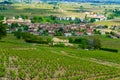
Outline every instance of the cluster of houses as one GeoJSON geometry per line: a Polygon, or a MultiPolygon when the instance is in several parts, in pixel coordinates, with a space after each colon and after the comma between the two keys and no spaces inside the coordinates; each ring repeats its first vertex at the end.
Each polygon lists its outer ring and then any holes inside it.
{"type": "MultiPolygon", "coordinates": [[[[63,30],[61,31],[64,36],[73,36],[73,35],[77,36],[84,35],[85,34],[90,35],[94,34],[94,28],[90,26],[90,27],[85,24],[86,23],[74,24],[67,24],[69,25],[62,24],[58,24],[44,23],[31,23],[31,21],[26,19],[27,20],[25,20],[21,18],[17,19],[14,18],[12,19],[5,20],[5,21],[10,27],[12,23],[18,23],[18,25],[20,25],[24,24],[28,26],[28,32],[30,32],[37,35],[44,35],[45,31],[47,35],[52,36],[56,35],[56,31],[63,30]]],[[[24,31],[22,27],[21,26],[22,30],[23,31],[24,31]]]]}
{"type": "MultiPolygon", "coordinates": [[[[94,30],[101,32],[100,33],[100,34],[104,34],[103,35],[107,33],[109,33],[113,31],[115,31],[119,29],[120,29],[120,27],[118,26],[112,26],[106,27],[98,25],[96,26],[90,26],[89,24],[89,27],[86,23],[74,24],[69,24],[67,25],[63,24],[59,24],[43,23],[32,23],[31,20],[27,19],[18,18],[18,19],[13,18],[13,19],[4,20],[4,22],[8,24],[10,27],[12,23],[18,23],[18,25],[20,25],[24,24],[28,26],[28,30],[27,31],[36,35],[46,35],[53,36],[57,34],[57,32],[61,32],[62,34],[62,36],[75,36],[90,35],[94,35],[94,30]]],[[[117,33],[117,37],[118,37],[120,36],[118,31],[117,33]]],[[[24,33],[24,30],[21,26],[21,28],[24,33]]],[[[17,30],[16,28],[15,30],[17,30]]],[[[10,29],[9,31],[11,31],[10,29]]]]}
{"type": "Polygon", "coordinates": [[[103,14],[98,13],[100,14],[98,14],[91,12],[86,12],[84,13],[88,16],[87,17],[96,19],[94,20],[96,21],[100,21],[107,20],[107,16],[106,18],[103,14]]]}
{"type": "Polygon", "coordinates": [[[119,25],[115,25],[107,26],[108,27],[98,25],[97,27],[96,25],[96,29],[95,27],[96,31],[99,31],[101,35],[109,34],[108,35],[108,37],[113,38],[120,38],[120,31],[119,33],[120,29],[120,26],[119,25]]]}

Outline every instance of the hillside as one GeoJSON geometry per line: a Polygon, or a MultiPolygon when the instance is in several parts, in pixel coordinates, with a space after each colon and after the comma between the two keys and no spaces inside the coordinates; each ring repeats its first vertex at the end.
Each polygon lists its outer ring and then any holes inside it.
{"type": "MultiPolygon", "coordinates": [[[[0,54],[0,60],[2,64],[0,64],[0,70],[2,70],[2,72],[0,72],[0,79],[4,80],[5,78],[7,79],[20,80],[22,79],[27,80],[31,79],[32,80],[44,80],[42,79],[51,80],[79,80],[77,79],[85,80],[83,79],[90,80],[119,80],[120,78],[120,58],[120,53],[115,53],[97,50],[93,51],[88,51],[79,49],[75,49],[64,47],[65,48],[57,47],[49,47],[45,45],[28,44],[21,40],[17,40],[13,35],[9,35],[1,41],[0,42],[0,49],[1,47],[0,54]]],[[[120,43],[120,40],[108,40],[103,37],[101,38],[104,43],[105,40],[105,43],[111,41],[115,43],[114,45],[112,44],[110,45],[114,46],[119,45],[117,42],[117,44],[114,42],[119,41],[120,43]]],[[[109,47],[111,46],[109,45],[108,45],[109,47]]]]}

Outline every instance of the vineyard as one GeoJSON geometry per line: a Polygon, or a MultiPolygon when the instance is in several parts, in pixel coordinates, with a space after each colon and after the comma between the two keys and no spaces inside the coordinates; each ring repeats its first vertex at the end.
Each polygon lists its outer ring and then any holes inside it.
{"type": "Polygon", "coordinates": [[[66,47],[63,48],[59,47],[49,47],[45,45],[28,44],[18,40],[18,41],[15,40],[7,41],[8,39],[4,40],[6,41],[0,41],[0,80],[119,80],[120,78],[120,55],[119,53],[115,53],[97,50],[91,51],[84,50],[78,49],[74,49],[66,47]]]}

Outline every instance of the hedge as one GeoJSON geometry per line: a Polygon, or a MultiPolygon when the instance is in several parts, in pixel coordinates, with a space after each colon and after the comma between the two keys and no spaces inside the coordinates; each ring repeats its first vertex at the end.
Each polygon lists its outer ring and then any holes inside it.
{"type": "Polygon", "coordinates": [[[116,49],[104,48],[100,48],[100,50],[112,52],[114,52],[118,53],[118,50],[116,49]]]}

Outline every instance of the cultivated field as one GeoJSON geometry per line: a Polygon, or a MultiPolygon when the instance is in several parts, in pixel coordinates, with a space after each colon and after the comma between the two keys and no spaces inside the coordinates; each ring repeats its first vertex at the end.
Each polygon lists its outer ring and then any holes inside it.
{"type": "Polygon", "coordinates": [[[85,13],[84,12],[91,12],[100,13],[104,13],[104,11],[106,8],[109,9],[119,8],[120,6],[118,5],[108,5],[100,4],[84,3],[58,3],[59,7],[59,9],[53,9],[54,5],[52,4],[42,3],[38,3],[40,4],[15,4],[9,5],[7,6],[8,10],[0,10],[0,14],[10,17],[11,15],[11,17],[13,16],[20,15],[35,16],[46,16],[51,15],[64,16],[79,17],[83,18],[85,17],[85,13]],[[81,12],[80,11],[80,6],[83,6],[83,12],[81,12]]]}
{"type": "MultiPolygon", "coordinates": [[[[29,44],[21,40],[17,40],[17,39],[10,35],[9,35],[1,41],[0,42],[0,80],[8,79],[15,80],[119,80],[120,78],[120,52],[116,53],[109,52],[97,50],[91,51],[83,50],[79,49],[75,49],[64,47],[65,48],[57,47],[48,47],[47,45],[29,44]]],[[[120,39],[108,39],[102,36],[101,39],[103,43],[104,48],[106,44],[109,43],[113,42],[115,44],[108,44],[107,47],[115,46],[120,49],[119,43],[120,41],[120,39]]]]}
{"type": "Polygon", "coordinates": [[[107,21],[101,21],[95,22],[89,25],[108,25],[106,26],[118,25],[116,26],[120,25],[120,21],[119,23],[120,19],[119,21],[114,20],[111,20],[107,21]]]}

